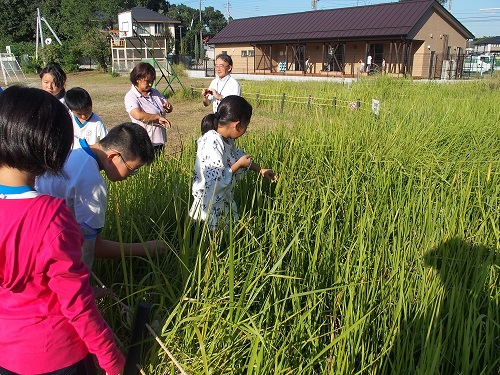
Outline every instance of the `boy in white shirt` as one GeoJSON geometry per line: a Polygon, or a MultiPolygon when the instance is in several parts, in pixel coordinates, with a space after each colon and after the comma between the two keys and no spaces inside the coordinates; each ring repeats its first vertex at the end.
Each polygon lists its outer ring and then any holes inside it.
{"type": "Polygon", "coordinates": [[[89,145],[95,144],[107,134],[107,130],[99,116],[92,111],[92,101],[88,92],[84,89],[80,87],[76,87],[67,91],[65,95],[65,102],[71,113],[73,123],[74,135],[76,138],[85,139],[89,145]]]}
{"type": "MultiPolygon", "coordinates": [[[[83,139],[74,138],[73,148],[65,163],[62,175],[56,176],[47,174],[37,177],[35,187],[38,192],[65,199],[68,207],[75,217],[85,240],[82,249],[82,261],[91,269],[95,258],[121,258],[122,244],[101,238],[101,233],[105,224],[108,192],[106,182],[101,172],[102,170],[109,181],[113,182],[125,180],[136,173],[141,166],[152,163],[154,159],[154,149],[146,130],[132,123],[123,123],[113,127],[107,136],[94,145],[90,145],[83,139]]],[[[148,253],[163,252],[165,246],[162,241],[150,240],[151,241],[123,244],[125,255],[138,256],[144,256],[148,253]]]]}

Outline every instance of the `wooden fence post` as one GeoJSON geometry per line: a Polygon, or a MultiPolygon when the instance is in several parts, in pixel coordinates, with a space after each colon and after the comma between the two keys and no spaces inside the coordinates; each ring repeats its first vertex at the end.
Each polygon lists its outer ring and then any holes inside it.
{"type": "Polygon", "coordinates": [[[140,373],[136,365],[140,363],[141,351],[142,347],[141,343],[146,326],[149,320],[149,315],[152,305],[148,302],[143,301],[139,303],[137,308],[135,320],[128,354],[126,360],[124,371],[124,375],[137,375],[140,373]]]}

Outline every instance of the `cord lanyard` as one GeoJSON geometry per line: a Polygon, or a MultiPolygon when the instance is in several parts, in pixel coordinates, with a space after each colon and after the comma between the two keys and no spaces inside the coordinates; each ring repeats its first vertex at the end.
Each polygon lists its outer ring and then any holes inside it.
{"type": "Polygon", "coordinates": [[[226,76],[227,78],[222,87],[220,91],[219,92],[218,85],[219,87],[219,82],[217,82],[217,91],[222,97],[222,92],[230,78],[230,74],[229,74],[226,76]]]}
{"type": "Polygon", "coordinates": [[[147,97],[143,95],[143,96],[146,100],[147,101],[154,105],[163,116],[163,112],[162,107],[161,108],[151,95],[148,97],[147,97]]]}

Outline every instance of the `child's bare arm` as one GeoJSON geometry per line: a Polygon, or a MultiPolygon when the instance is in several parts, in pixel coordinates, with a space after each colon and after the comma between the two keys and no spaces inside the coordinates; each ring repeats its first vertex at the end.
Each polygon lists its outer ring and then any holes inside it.
{"type": "Polygon", "coordinates": [[[263,178],[267,178],[272,182],[277,182],[278,180],[278,175],[271,169],[261,168],[259,164],[252,162],[251,167],[250,165],[250,170],[252,170],[259,173],[263,178]]]}
{"type": "Polygon", "coordinates": [[[230,166],[232,172],[235,173],[239,169],[248,167],[252,165],[252,161],[251,160],[250,155],[246,154],[239,158],[231,167],[230,166]]]}

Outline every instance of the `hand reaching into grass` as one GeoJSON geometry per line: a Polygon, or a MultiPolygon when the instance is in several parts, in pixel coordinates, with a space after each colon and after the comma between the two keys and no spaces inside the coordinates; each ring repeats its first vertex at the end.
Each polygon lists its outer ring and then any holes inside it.
{"type": "Polygon", "coordinates": [[[122,245],[125,256],[145,256],[149,253],[151,255],[157,254],[161,256],[166,252],[167,244],[161,240],[151,240],[143,243],[139,242],[133,243],[121,244],[115,241],[105,240],[98,235],[96,241],[94,253],[96,258],[120,258],[122,255],[122,245]]]}
{"type": "MultiPolygon", "coordinates": [[[[158,240],[150,240],[152,241],[147,241],[143,244],[145,244],[147,249],[151,255],[152,255],[156,254],[160,256],[165,254],[166,250],[166,245],[164,241],[158,240]]],[[[145,252],[144,255],[146,255],[145,252]]]]}
{"type": "Polygon", "coordinates": [[[245,168],[249,167],[252,170],[259,173],[262,177],[270,180],[271,182],[276,183],[278,180],[278,175],[271,169],[261,168],[259,164],[252,162],[250,155],[244,155],[236,162],[230,167],[234,174],[239,168],[245,168]]]}
{"type": "Polygon", "coordinates": [[[271,169],[260,168],[260,175],[264,178],[266,178],[270,180],[271,182],[276,183],[278,180],[278,175],[271,169]]]}
{"type": "Polygon", "coordinates": [[[257,172],[261,175],[261,177],[269,179],[271,182],[276,183],[278,180],[278,174],[271,169],[263,168],[261,168],[259,164],[253,162],[250,166],[250,170],[257,172]]]}

